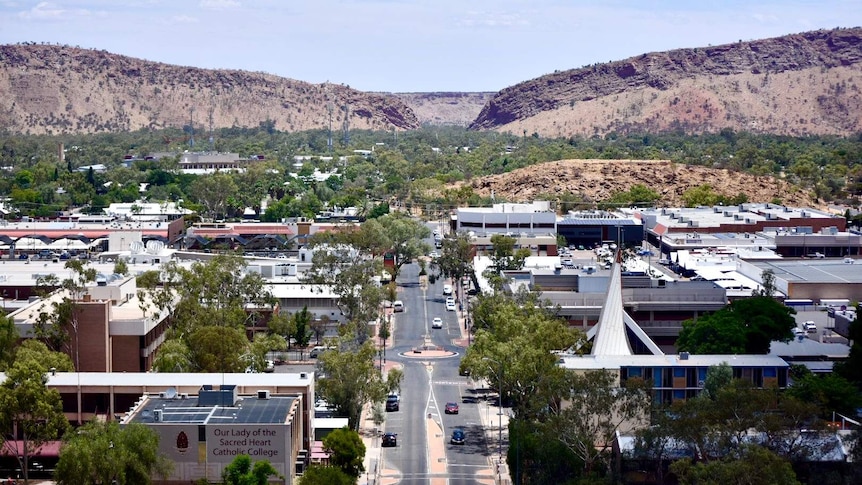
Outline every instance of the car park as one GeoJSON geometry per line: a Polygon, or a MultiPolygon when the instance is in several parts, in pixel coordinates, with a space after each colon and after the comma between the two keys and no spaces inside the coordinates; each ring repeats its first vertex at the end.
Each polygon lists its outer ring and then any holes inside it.
{"type": "Polygon", "coordinates": [[[456,428],[452,433],[450,443],[458,445],[462,445],[465,444],[466,439],[464,430],[460,428],[456,428]]]}
{"type": "Polygon", "coordinates": [[[400,407],[400,397],[396,394],[390,394],[387,398],[385,408],[386,411],[398,411],[400,407]]]}
{"type": "Polygon", "coordinates": [[[443,327],[443,323],[442,318],[438,317],[434,317],[432,321],[432,323],[431,327],[434,329],[442,329],[443,327]]]}
{"type": "Polygon", "coordinates": [[[451,402],[447,402],[444,410],[445,414],[459,414],[459,406],[457,403],[451,402]]]}
{"type": "Polygon", "coordinates": [[[383,434],[382,441],[382,447],[397,447],[397,434],[389,432],[383,434]]]}

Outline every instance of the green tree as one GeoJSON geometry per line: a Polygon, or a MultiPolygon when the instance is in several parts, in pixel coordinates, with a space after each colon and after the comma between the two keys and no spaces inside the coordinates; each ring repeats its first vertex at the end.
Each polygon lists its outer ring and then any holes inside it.
{"type": "Polygon", "coordinates": [[[645,382],[632,378],[622,387],[618,387],[616,375],[606,370],[597,370],[582,373],[566,372],[566,387],[570,390],[566,406],[548,422],[551,428],[557,430],[558,439],[584,463],[585,474],[590,474],[596,465],[609,466],[609,454],[618,430],[624,423],[635,426],[643,425],[647,420],[651,399],[649,388],[645,382]]]}
{"type": "Polygon", "coordinates": [[[159,435],[145,425],[134,423],[121,427],[115,422],[106,423],[93,421],[73,432],[65,435],[55,476],[61,483],[125,484],[134,485],[151,483],[154,475],[166,476],[173,465],[168,458],[159,452],[159,435]]]}
{"type": "Polygon", "coordinates": [[[0,315],[0,371],[4,371],[11,365],[14,360],[16,347],[19,339],[19,334],[14,322],[14,318],[6,315],[0,315]]]}
{"type": "Polygon", "coordinates": [[[388,385],[383,381],[374,361],[377,352],[373,343],[368,340],[356,347],[355,341],[346,336],[340,339],[339,348],[325,352],[317,359],[323,376],[319,379],[317,389],[321,396],[343,415],[348,417],[350,429],[358,429],[363,406],[368,403],[384,400],[388,385]]]}
{"type": "Polygon", "coordinates": [[[490,257],[493,263],[494,268],[498,271],[511,270],[518,270],[522,269],[526,258],[531,254],[529,248],[522,248],[514,249],[517,242],[516,238],[499,234],[491,235],[492,251],[490,257]]]}
{"type": "Polygon", "coordinates": [[[767,354],[772,341],[788,341],[792,339],[791,330],[797,326],[793,317],[795,310],[782,304],[767,296],[754,296],[750,298],[736,300],[723,309],[711,314],[705,315],[695,320],[685,320],[677,342],[678,350],[701,354],[767,354]]]}
{"type": "Polygon", "coordinates": [[[515,416],[524,419],[536,418],[556,403],[563,392],[565,371],[557,364],[556,350],[576,348],[582,345],[585,339],[583,333],[571,327],[563,320],[555,316],[552,309],[541,305],[534,295],[524,295],[519,299],[497,295],[481,295],[475,310],[471,312],[476,330],[473,344],[468,348],[461,365],[475,378],[487,379],[494,387],[502,387],[504,396],[511,399],[515,416]]]}
{"type": "Polygon", "coordinates": [[[237,194],[237,186],[233,179],[229,174],[218,173],[217,174],[205,175],[198,178],[193,182],[189,188],[189,194],[194,201],[202,205],[204,209],[203,215],[211,219],[215,219],[222,218],[226,215],[228,207],[228,201],[237,194]]]}
{"type": "Polygon", "coordinates": [[[366,221],[360,231],[374,232],[381,231],[385,238],[384,247],[380,248],[382,252],[394,256],[394,266],[393,279],[397,277],[403,265],[411,262],[416,258],[428,252],[431,248],[423,240],[430,236],[430,230],[422,223],[399,212],[384,215],[380,217],[366,221]]]}
{"type": "Polygon", "coordinates": [[[269,477],[275,476],[283,479],[277,471],[268,460],[262,460],[252,463],[251,458],[247,455],[238,455],[232,462],[225,467],[222,474],[222,480],[225,485],[266,485],[269,481],[269,477]]]}
{"type": "Polygon", "coordinates": [[[340,468],[335,466],[315,465],[311,465],[305,471],[298,481],[298,485],[355,485],[356,479],[343,472],[340,468]]]}
{"type": "Polygon", "coordinates": [[[459,232],[452,236],[442,239],[440,256],[432,262],[432,268],[440,275],[459,281],[464,276],[472,273],[473,248],[471,238],[467,232],[459,232]]]}
{"type": "Polygon", "coordinates": [[[743,445],[739,452],[728,456],[722,460],[693,464],[691,460],[682,460],[675,462],[671,465],[671,471],[678,477],[680,485],[742,485],[759,484],[782,485],[796,485],[800,483],[797,479],[790,463],[765,448],[755,445],[743,445]]]}
{"type": "Polygon", "coordinates": [[[18,459],[18,464],[23,472],[25,483],[29,483],[29,460],[46,442],[58,439],[68,427],[68,422],[62,410],[62,402],[58,391],[47,387],[47,369],[41,361],[24,357],[16,359],[12,366],[5,373],[6,379],[0,386],[0,428],[4,440],[2,446],[9,455],[18,459]],[[7,440],[8,436],[17,436],[18,440],[7,440]]]}
{"type": "Polygon", "coordinates": [[[330,461],[334,466],[338,467],[347,475],[356,479],[364,470],[364,466],[363,461],[365,456],[366,450],[365,446],[359,434],[354,429],[343,428],[334,430],[324,437],[323,442],[324,450],[330,453],[330,461]]]}

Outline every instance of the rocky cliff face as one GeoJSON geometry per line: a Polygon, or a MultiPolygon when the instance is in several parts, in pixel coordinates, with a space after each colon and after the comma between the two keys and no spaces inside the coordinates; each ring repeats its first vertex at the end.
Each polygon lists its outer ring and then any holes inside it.
{"type": "Polygon", "coordinates": [[[862,130],[862,77],[862,28],[817,31],[749,42],[646,54],[620,61],[554,73],[507,88],[490,100],[470,128],[536,132],[548,136],[591,135],[617,131],[646,131],[683,130],[694,133],[729,128],[789,134],[846,134],[862,130]]]}
{"type": "Polygon", "coordinates": [[[92,50],[63,46],[29,44],[0,46],[0,130],[30,134],[88,133],[188,125],[193,120],[198,127],[254,127],[269,119],[277,130],[294,131],[328,127],[331,113],[333,127],[342,127],[346,115],[350,128],[393,130],[418,128],[419,123],[414,113],[396,96],[361,92],[342,85],[328,84],[312,84],[262,73],[231,70],[211,70],[163,64],[92,50]]]}

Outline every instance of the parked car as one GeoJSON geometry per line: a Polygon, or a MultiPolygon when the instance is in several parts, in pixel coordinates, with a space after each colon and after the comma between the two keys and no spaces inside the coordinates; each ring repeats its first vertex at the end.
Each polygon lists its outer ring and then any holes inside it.
{"type": "Polygon", "coordinates": [[[453,288],[452,286],[448,284],[444,284],[443,289],[443,294],[446,295],[451,295],[453,292],[453,288]]]}
{"type": "Polygon", "coordinates": [[[431,327],[434,329],[442,329],[443,327],[443,323],[442,318],[438,317],[434,317],[432,321],[432,323],[431,327]]]}
{"type": "Polygon", "coordinates": [[[401,300],[398,300],[394,301],[392,306],[393,308],[393,312],[403,312],[404,310],[404,305],[402,301],[401,300]]]}
{"type": "Polygon", "coordinates": [[[390,394],[387,398],[385,409],[387,411],[398,411],[400,407],[400,397],[396,394],[390,394]]]}
{"type": "Polygon", "coordinates": [[[454,300],[448,301],[450,300],[447,300],[446,305],[446,310],[449,311],[456,311],[456,306],[454,300]]]}
{"type": "Polygon", "coordinates": [[[324,351],[335,349],[335,347],[333,346],[316,346],[314,347],[313,347],[309,354],[310,359],[311,358],[318,358],[324,351]]]}
{"type": "Polygon", "coordinates": [[[465,434],[464,430],[460,428],[456,428],[452,433],[450,440],[451,444],[461,445],[465,444],[465,434]]]}
{"type": "Polygon", "coordinates": [[[397,434],[389,432],[383,434],[382,441],[382,447],[397,447],[397,434]]]}
{"type": "Polygon", "coordinates": [[[459,414],[459,405],[456,403],[452,402],[448,402],[445,406],[445,411],[444,409],[445,414],[459,414]]]}
{"type": "Polygon", "coordinates": [[[808,333],[816,333],[817,331],[817,327],[814,321],[807,321],[803,323],[803,329],[808,333]]]}

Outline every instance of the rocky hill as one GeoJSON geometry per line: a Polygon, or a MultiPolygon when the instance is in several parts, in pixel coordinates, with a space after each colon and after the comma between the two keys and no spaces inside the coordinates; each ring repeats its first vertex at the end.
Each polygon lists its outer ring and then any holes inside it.
{"type": "Polygon", "coordinates": [[[434,92],[430,93],[396,93],[395,95],[414,111],[421,125],[446,125],[467,126],[476,118],[487,103],[496,93],[490,92],[434,92]]]}
{"type": "Polygon", "coordinates": [[[793,185],[770,176],[756,176],[739,172],[679,164],[664,160],[564,160],[528,166],[508,173],[478,178],[466,182],[477,193],[485,197],[493,195],[500,200],[515,202],[526,202],[548,197],[548,194],[581,194],[591,201],[608,200],[614,193],[628,191],[632,186],[640,184],[658,191],[662,197],[659,205],[671,207],[683,206],[682,195],[688,190],[708,183],[716,193],[731,197],[744,192],[750,202],[771,202],[777,199],[788,205],[813,208],[817,205],[806,192],[793,185]]]}
{"type": "Polygon", "coordinates": [[[412,110],[396,96],[357,91],[343,85],[329,84],[312,84],[263,73],[234,70],[211,70],[157,63],[99,51],[67,46],[28,44],[0,46],[0,130],[29,134],[85,133],[135,130],[143,128],[181,127],[192,122],[200,129],[228,127],[255,127],[269,119],[277,130],[296,131],[328,127],[331,119],[333,128],[342,128],[346,113],[350,128],[390,130],[418,128],[419,122],[412,110]]]}
{"type": "Polygon", "coordinates": [[[825,134],[845,135],[862,131],[862,28],[816,31],[756,41],[644,54],[624,60],[554,73],[507,88],[491,99],[471,125],[472,129],[491,129],[548,136],[600,135],[610,132],[651,132],[682,130],[690,133],[713,132],[724,128],[792,135],[825,134]]]}

